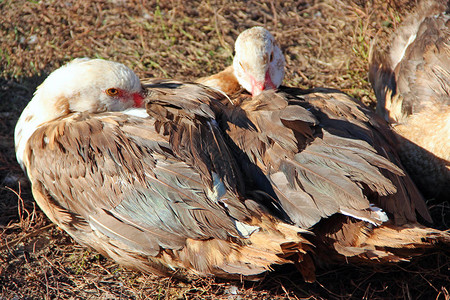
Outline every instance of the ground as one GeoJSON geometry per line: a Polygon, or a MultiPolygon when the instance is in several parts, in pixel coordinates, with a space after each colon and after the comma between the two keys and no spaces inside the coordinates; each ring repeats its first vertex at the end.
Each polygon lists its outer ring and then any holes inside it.
{"type": "MultiPolygon", "coordinates": [[[[125,270],[110,260],[77,244],[66,234],[53,226],[34,203],[27,180],[15,159],[13,137],[15,122],[36,88],[50,72],[75,57],[94,57],[117,60],[134,69],[140,77],[173,77],[179,79],[193,79],[219,71],[232,62],[234,39],[242,30],[255,25],[263,25],[274,34],[285,55],[287,63],[286,84],[305,88],[321,86],[339,88],[374,108],[375,99],[367,78],[368,60],[372,40],[376,37],[379,47],[387,45],[390,35],[415,5],[414,1],[349,0],[249,1],[244,2],[204,0],[189,1],[173,0],[148,1],[106,0],[102,1],[72,0],[60,1],[0,0],[0,299],[145,299],[351,299],[450,299],[450,255],[447,249],[442,249],[409,262],[376,268],[350,265],[318,267],[317,283],[310,284],[303,282],[298,272],[292,267],[282,267],[271,273],[261,282],[230,282],[207,278],[194,278],[189,283],[125,270]]],[[[449,205],[436,203],[429,199],[428,203],[435,220],[434,227],[449,228],[449,205]]]]}

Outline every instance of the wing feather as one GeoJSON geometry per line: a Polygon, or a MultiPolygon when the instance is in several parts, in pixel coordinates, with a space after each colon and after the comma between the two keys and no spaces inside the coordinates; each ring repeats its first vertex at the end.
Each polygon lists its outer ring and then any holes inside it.
{"type": "MultiPolygon", "coordinates": [[[[281,92],[267,91],[254,98],[243,98],[239,107],[228,107],[229,111],[223,114],[220,123],[228,135],[234,147],[248,156],[250,164],[256,164],[270,180],[273,190],[272,195],[292,220],[300,226],[311,226],[322,218],[341,212],[376,224],[380,224],[380,215],[372,211],[371,204],[377,205],[391,213],[409,220],[416,220],[410,209],[414,204],[423,202],[423,198],[418,194],[405,194],[403,191],[409,179],[405,175],[398,160],[392,158],[388,153],[395,153],[394,139],[388,129],[384,129],[379,120],[357,101],[336,90],[318,89],[307,91],[297,91],[291,88],[281,92]],[[394,200],[398,204],[386,203],[394,200]]],[[[246,167],[248,171],[255,167],[246,167]]]]}
{"type": "Polygon", "coordinates": [[[134,249],[153,255],[161,248],[176,249],[183,247],[187,238],[199,239],[239,237],[240,233],[236,227],[236,220],[244,221],[248,214],[244,205],[234,194],[227,192],[217,199],[208,197],[209,192],[202,183],[201,175],[192,166],[176,157],[168,139],[163,139],[154,130],[155,120],[143,119],[116,113],[106,113],[96,116],[90,116],[86,114],[75,114],[65,120],[57,120],[37,130],[30,140],[27,170],[34,185],[42,196],[61,208],[53,212],[53,219],[59,218],[65,222],[59,223],[70,233],[78,221],[75,217],[62,217],[68,212],[74,212],[95,230],[134,249]],[[230,215],[221,198],[226,199],[228,207],[238,207],[232,211],[240,211],[239,215],[230,215]]]}

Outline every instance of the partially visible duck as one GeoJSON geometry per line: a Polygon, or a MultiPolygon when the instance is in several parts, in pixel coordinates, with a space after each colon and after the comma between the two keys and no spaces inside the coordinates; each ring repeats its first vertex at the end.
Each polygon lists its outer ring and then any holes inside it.
{"type": "MultiPolygon", "coordinates": [[[[145,92],[137,76],[130,69],[119,63],[96,59],[76,59],[52,73],[38,89],[20,117],[15,130],[16,156],[31,181],[34,198],[49,219],[72,236],[77,242],[91,247],[127,267],[163,275],[175,274],[179,276],[188,273],[206,276],[211,275],[227,278],[257,278],[275,264],[293,263],[302,264],[303,256],[309,248],[309,243],[303,236],[307,231],[291,225],[272,215],[274,205],[270,205],[271,200],[260,201],[261,193],[254,193],[255,199],[246,198],[240,171],[227,146],[208,106],[176,109],[176,98],[172,98],[172,104],[166,104],[156,99],[147,104],[150,117],[145,110],[145,92]]],[[[201,90],[188,89],[182,99],[202,97],[201,90]]],[[[171,87],[183,85],[175,82],[171,87]]]]}
{"type": "Polygon", "coordinates": [[[448,200],[450,193],[450,16],[444,10],[450,11],[448,1],[422,1],[415,12],[411,14],[397,30],[392,40],[388,55],[377,51],[373,54],[369,76],[377,98],[377,113],[390,122],[396,132],[401,136],[400,151],[401,159],[409,173],[428,198],[435,197],[448,200]]]}

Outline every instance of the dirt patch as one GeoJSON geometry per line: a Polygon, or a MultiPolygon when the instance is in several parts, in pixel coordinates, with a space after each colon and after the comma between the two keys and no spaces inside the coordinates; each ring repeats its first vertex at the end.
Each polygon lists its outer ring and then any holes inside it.
{"type": "MultiPolygon", "coordinates": [[[[388,267],[368,268],[349,265],[341,266],[322,266],[318,271],[318,283],[306,284],[293,267],[281,267],[259,283],[225,282],[209,278],[205,279],[193,278],[191,282],[181,282],[168,278],[162,279],[125,270],[107,259],[74,243],[72,239],[52,225],[34,204],[29,185],[15,159],[13,137],[15,122],[37,86],[53,70],[75,57],[96,57],[117,60],[134,69],[140,77],[174,77],[180,79],[193,79],[219,71],[232,62],[234,40],[241,31],[255,25],[263,25],[273,33],[284,52],[288,65],[285,83],[306,88],[321,86],[337,88],[363,100],[367,105],[374,106],[374,96],[367,80],[367,63],[371,40],[376,36],[382,44],[401,21],[405,13],[414,6],[414,1],[312,1],[248,1],[244,3],[227,1],[191,1],[188,5],[182,0],[138,1],[115,0],[105,1],[46,1],[0,0],[0,245],[0,299],[84,298],[121,299],[300,299],[361,299],[450,299],[448,288],[450,259],[448,252],[442,251],[424,256],[411,262],[388,267]]],[[[431,202],[437,228],[447,228],[449,206],[431,202]]]]}

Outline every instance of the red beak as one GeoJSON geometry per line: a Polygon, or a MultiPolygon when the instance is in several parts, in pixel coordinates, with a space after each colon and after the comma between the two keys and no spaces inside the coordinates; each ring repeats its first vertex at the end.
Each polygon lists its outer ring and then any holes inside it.
{"type": "Polygon", "coordinates": [[[269,71],[268,69],[265,75],[265,79],[264,82],[256,82],[256,81],[252,76],[251,80],[252,92],[251,90],[252,96],[260,95],[259,94],[263,91],[269,89],[275,89],[276,87],[273,83],[270,76],[269,71]]]}
{"type": "Polygon", "coordinates": [[[135,93],[131,96],[133,96],[134,103],[134,107],[139,108],[141,108],[143,104],[143,101],[145,97],[141,94],[139,93],[135,93]]]}

